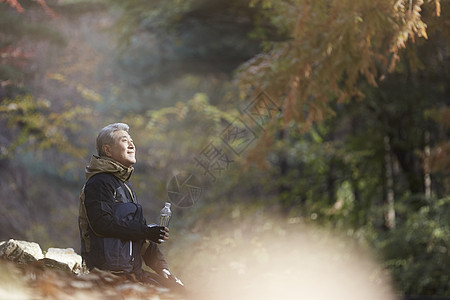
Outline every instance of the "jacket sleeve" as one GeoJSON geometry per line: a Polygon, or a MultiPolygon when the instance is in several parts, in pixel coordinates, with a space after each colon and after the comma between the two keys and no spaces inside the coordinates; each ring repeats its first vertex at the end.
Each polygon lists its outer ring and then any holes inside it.
{"type": "MultiPolygon", "coordinates": [[[[117,216],[119,205],[124,205],[124,203],[116,203],[114,199],[114,190],[111,179],[101,174],[93,177],[87,182],[84,190],[85,194],[85,198],[84,203],[90,227],[95,234],[100,236],[118,238],[128,240],[141,240],[147,237],[148,228],[141,217],[141,222],[135,218],[124,219],[117,216]]],[[[125,203],[129,206],[135,206],[137,210],[139,207],[133,203],[125,203]]]]}
{"type": "Polygon", "coordinates": [[[164,256],[157,246],[157,244],[151,241],[146,241],[143,245],[141,252],[141,254],[146,265],[159,274],[160,272],[161,274],[162,269],[169,269],[169,266],[164,256]]]}

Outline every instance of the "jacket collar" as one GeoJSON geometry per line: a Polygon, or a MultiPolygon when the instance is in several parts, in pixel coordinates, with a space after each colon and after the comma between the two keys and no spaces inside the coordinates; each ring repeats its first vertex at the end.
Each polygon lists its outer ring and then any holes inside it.
{"type": "Polygon", "coordinates": [[[129,180],[134,170],[133,166],[128,168],[116,161],[108,157],[103,156],[99,157],[100,156],[93,155],[90,161],[85,170],[86,181],[94,175],[100,173],[112,173],[116,177],[124,182],[129,180]]]}

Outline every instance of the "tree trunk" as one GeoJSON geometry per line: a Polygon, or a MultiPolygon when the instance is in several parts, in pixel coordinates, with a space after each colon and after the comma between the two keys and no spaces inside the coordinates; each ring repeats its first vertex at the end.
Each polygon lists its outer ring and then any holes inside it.
{"type": "Polygon", "coordinates": [[[386,193],[384,203],[384,224],[387,229],[391,229],[395,228],[396,223],[395,216],[395,210],[394,206],[395,202],[394,186],[394,182],[392,166],[392,159],[390,141],[389,137],[385,135],[384,139],[385,155],[385,171],[386,189],[386,193]]]}
{"type": "Polygon", "coordinates": [[[424,177],[425,197],[428,199],[432,198],[431,197],[431,183],[430,156],[430,132],[426,130],[425,134],[425,138],[424,159],[424,177]]]}

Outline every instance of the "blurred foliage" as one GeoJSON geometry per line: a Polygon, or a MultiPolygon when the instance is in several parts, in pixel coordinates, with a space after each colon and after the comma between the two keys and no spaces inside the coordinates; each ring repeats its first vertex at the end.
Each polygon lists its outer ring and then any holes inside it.
{"type": "MultiPolygon", "coordinates": [[[[399,226],[377,245],[383,251],[386,265],[392,274],[398,289],[410,294],[443,295],[450,295],[450,289],[448,283],[450,279],[448,272],[450,268],[448,257],[449,257],[450,241],[450,197],[438,199],[422,199],[420,207],[414,212],[408,214],[408,218],[402,221],[399,226]]],[[[405,207],[400,207],[399,210],[410,210],[405,207]]]]}
{"type": "Polygon", "coordinates": [[[69,141],[69,132],[78,130],[83,118],[91,114],[91,109],[84,107],[71,107],[67,110],[60,113],[50,111],[51,102],[41,99],[34,100],[30,94],[23,96],[19,96],[14,99],[4,99],[0,107],[0,112],[9,127],[18,128],[18,133],[9,147],[2,146],[2,155],[8,155],[15,152],[18,147],[26,144],[32,146],[44,151],[50,148],[55,148],[62,153],[66,153],[76,158],[82,157],[86,155],[85,150],[77,147],[69,141]]]}
{"type": "MultiPolygon", "coordinates": [[[[248,1],[238,0],[229,1],[217,0],[212,1],[194,0],[185,1],[172,0],[151,2],[145,1],[135,1],[129,2],[113,1],[121,10],[121,17],[114,28],[119,35],[121,45],[130,48],[134,48],[144,39],[147,45],[157,41],[156,59],[152,63],[156,70],[162,70],[166,72],[157,72],[156,76],[151,78],[153,81],[167,80],[167,75],[177,76],[187,72],[201,74],[223,72],[230,73],[241,63],[256,54],[260,51],[259,41],[248,38],[253,29],[258,17],[255,10],[248,5],[248,1]],[[183,70],[181,74],[176,71],[183,70]]],[[[140,67],[145,66],[141,62],[140,67]]]]}
{"type": "Polygon", "coordinates": [[[441,11],[439,1],[419,1],[415,2],[401,1],[336,1],[252,1],[252,5],[261,4],[263,13],[267,14],[275,27],[289,36],[288,40],[267,43],[266,51],[245,63],[240,69],[238,76],[239,84],[243,92],[250,93],[255,86],[278,96],[285,109],[284,117],[287,124],[292,119],[307,126],[316,121],[320,122],[328,115],[333,113],[328,104],[336,100],[340,102],[347,101],[351,98],[363,98],[364,94],[359,85],[362,78],[374,87],[394,68],[399,57],[399,51],[406,46],[407,42],[418,37],[427,37],[424,20],[428,16],[421,13],[422,7],[429,6],[428,14],[440,15],[441,11]]]}
{"type": "MultiPolygon", "coordinates": [[[[239,277],[249,265],[264,265],[282,251],[276,240],[298,233],[310,226],[345,236],[342,248],[352,247],[350,239],[372,250],[392,275],[398,292],[408,294],[448,295],[449,219],[449,101],[449,1],[274,1],[270,0],[108,1],[8,1],[22,5],[22,10],[0,2],[0,182],[1,200],[0,237],[35,240],[45,246],[72,247],[78,250],[77,205],[79,192],[84,182],[83,170],[91,154],[95,154],[94,142],[98,130],[108,123],[121,121],[129,124],[137,147],[137,161],[132,182],[149,222],[156,219],[158,211],[167,197],[167,182],[179,172],[190,172],[199,179],[203,192],[200,201],[190,208],[175,207],[171,233],[174,238],[163,246],[175,270],[190,278],[193,268],[207,277],[211,269],[239,277]],[[223,134],[228,125],[237,124],[252,131],[256,139],[239,154],[217,148],[230,159],[213,181],[195,159],[213,142],[223,143],[223,134]],[[261,128],[252,118],[269,108],[253,101],[262,90],[278,109],[261,128]],[[254,255],[247,262],[237,259],[216,267],[217,258],[230,259],[242,245],[254,255]],[[396,226],[387,226],[388,196],[393,196],[396,226]],[[250,103],[254,105],[251,116],[246,113],[250,103]],[[53,18],[42,2],[58,17],[53,18]]],[[[314,229],[311,239],[317,241],[314,229]]]]}

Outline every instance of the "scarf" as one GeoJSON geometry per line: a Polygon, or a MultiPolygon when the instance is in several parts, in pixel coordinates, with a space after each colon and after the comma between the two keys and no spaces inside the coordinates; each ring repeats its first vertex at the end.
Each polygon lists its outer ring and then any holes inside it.
{"type": "Polygon", "coordinates": [[[102,156],[100,157],[93,155],[90,161],[85,170],[86,181],[94,175],[100,173],[111,173],[117,178],[123,181],[128,181],[132,174],[134,169],[132,166],[128,168],[124,166],[118,162],[108,157],[102,156]]]}

